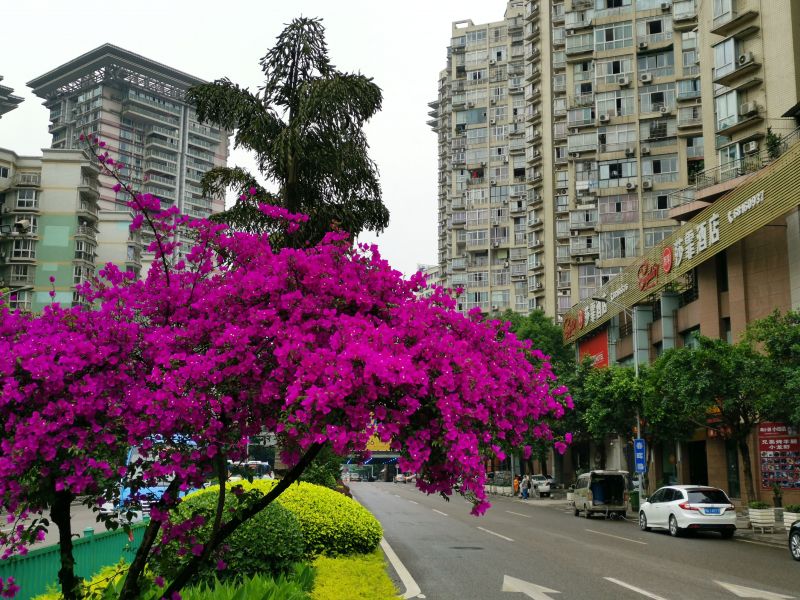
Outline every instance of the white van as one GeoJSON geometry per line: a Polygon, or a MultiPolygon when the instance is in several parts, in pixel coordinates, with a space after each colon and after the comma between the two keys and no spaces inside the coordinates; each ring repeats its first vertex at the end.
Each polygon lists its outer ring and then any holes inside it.
{"type": "Polygon", "coordinates": [[[574,516],[579,516],[582,511],[587,519],[594,514],[602,514],[606,516],[617,515],[624,517],[626,514],[628,503],[629,473],[625,471],[601,470],[594,470],[578,476],[573,495],[574,516]]]}

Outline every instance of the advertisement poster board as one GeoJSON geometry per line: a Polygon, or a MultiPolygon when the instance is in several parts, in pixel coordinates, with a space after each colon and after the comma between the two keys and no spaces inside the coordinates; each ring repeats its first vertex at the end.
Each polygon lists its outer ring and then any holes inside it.
{"type": "Polygon", "coordinates": [[[776,482],[782,489],[800,489],[800,441],[797,430],[783,423],[766,422],[759,424],[758,430],[761,479],[761,488],[765,490],[770,489],[776,482]]]}

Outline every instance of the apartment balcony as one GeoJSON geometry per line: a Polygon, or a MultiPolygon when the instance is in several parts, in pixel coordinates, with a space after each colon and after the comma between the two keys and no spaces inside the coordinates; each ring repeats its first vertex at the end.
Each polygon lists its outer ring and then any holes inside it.
{"type": "Polygon", "coordinates": [[[17,173],[13,179],[13,186],[18,187],[40,187],[41,183],[41,177],[40,173],[17,173]]]}
{"type": "Polygon", "coordinates": [[[676,31],[685,31],[693,29],[697,26],[697,13],[696,0],[677,0],[673,2],[672,10],[673,20],[673,29],[676,31]]]}
{"type": "Polygon", "coordinates": [[[132,117],[152,125],[158,125],[167,124],[176,127],[180,124],[177,117],[164,114],[154,111],[132,102],[131,100],[127,100],[123,103],[122,110],[123,116],[132,117]]]}
{"type": "Polygon", "coordinates": [[[166,163],[162,163],[158,161],[148,160],[144,162],[144,172],[159,172],[173,175],[177,175],[177,167],[173,165],[166,163]]]}
{"type": "Polygon", "coordinates": [[[220,130],[195,123],[189,123],[188,129],[192,134],[204,137],[212,142],[215,147],[220,141],[222,136],[220,130]]]}
{"type": "Polygon", "coordinates": [[[525,12],[525,18],[529,20],[534,18],[534,17],[538,16],[539,12],[539,1],[530,1],[526,3],[525,12]]]}
{"type": "Polygon", "coordinates": [[[736,132],[743,130],[757,123],[761,122],[764,118],[759,107],[753,102],[749,102],[741,105],[739,114],[732,119],[727,121],[722,128],[716,130],[717,135],[729,136],[736,132]]]}
{"type": "Polygon", "coordinates": [[[594,105],[595,99],[594,93],[589,93],[581,94],[574,96],[570,97],[570,107],[575,108],[590,107],[594,105]]]}
{"type": "Polygon", "coordinates": [[[77,188],[79,193],[86,196],[95,198],[99,197],[100,190],[98,180],[95,178],[82,176],[77,188]]]}
{"type": "Polygon", "coordinates": [[[594,51],[594,43],[593,34],[586,35],[566,36],[566,43],[565,52],[568,60],[583,60],[585,59],[584,55],[594,51]]]}
{"type": "MultiPolygon", "coordinates": [[[[574,11],[566,13],[565,20],[565,28],[567,31],[584,29],[593,25],[593,10],[585,10],[578,12],[574,11]]],[[[594,5],[590,3],[590,7],[594,5]]]]}
{"type": "Polygon", "coordinates": [[[715,69],[713,82],[715,84],[730,87],[732,83],[742,76],[753,73],[761,67],[761,63],[757,62],[752,52],[742,52],[738,57],[733,69],[731,70],[723,70],[722,74],[720,69],[715,69]]]}
{"type": "Polygon", "coordinates": [[[540,27],[538,23],[527,23],[525,27],[525,41],[534,41],[540,37],[540,27]]]}
{"type": "MultiPolygon", "coordinates": [[[[720,36],[726,37],[733,33],[743,25],[748,22],[756,18],[759,14],[757,10],[748,8],[742,11],[732,10],[713,19],[710,30],[710,33],[720,36]]],[[[733,6],[735,7],[739,2],[734,1],[733,6]]]]}
{"type": "Polygon", "coordinates": [[[685,107],[678,109],[677,124],[678,129],[693,128],[702,127],[702,108],[699,104],[695,106],[685,107]]]}
{"type": "Polygon", "coordinates": [[[88,239],[96,243],[96,231],[94,226],[86,225],[79,225],[76,229],[74,236],[88,239]]]}

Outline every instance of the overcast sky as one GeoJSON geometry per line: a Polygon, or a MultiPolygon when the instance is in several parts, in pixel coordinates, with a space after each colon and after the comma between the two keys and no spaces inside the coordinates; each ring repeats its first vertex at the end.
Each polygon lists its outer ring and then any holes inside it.
{"type": "MultiPolygon", "coordinates": [[[[273,44],[283,25],[296,16],[322,17],[332,62],[341,70],[371,75],[384,92],[383,110],[366,126],[371,155],[379,167],[384,200],[391,213],[390,227],[377,239],[381,252],[395,268],[410,276],[418,263],[436,263],[437,167],[436,136],[427,125],[428,102],[436,99],[438,72],[443,68],[453,20],[472,19],[476,24],[503,19],[506,0],[406,0],[400,3],[377,0],[228,0],[220,2],[171,0],[122,2],[28,0],[4,3],[0,44],[2,85],[11,86],[26,102],[0,119],[0,145],[21,154],[36,155],[50,143],[47,112],[24,84],[75,57],[108,42],[209,81],[225,76],[254,90],[263,80],[258,61],[273,44]]],[[[245,152],[232,152],[230,163],[252,168],[245,152]]],[[[374,236],[364,236],[360,239],[375,240],[374,236]]]]}

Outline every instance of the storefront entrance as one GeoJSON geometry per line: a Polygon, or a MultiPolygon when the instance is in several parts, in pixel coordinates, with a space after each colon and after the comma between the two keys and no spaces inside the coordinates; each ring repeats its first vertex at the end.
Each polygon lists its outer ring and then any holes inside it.
{"type": "Polygon", "coordinates": [[[706,450],[706,441],[693,441],[687,444],[688,449],[689,469],[689,483],[699,485],[708,485],[708,470],[706,450]]]}

